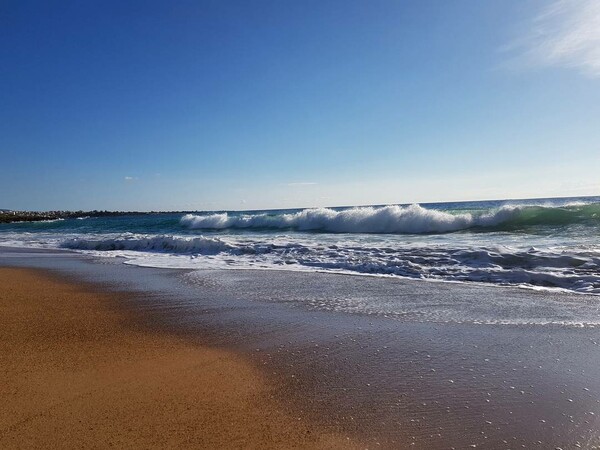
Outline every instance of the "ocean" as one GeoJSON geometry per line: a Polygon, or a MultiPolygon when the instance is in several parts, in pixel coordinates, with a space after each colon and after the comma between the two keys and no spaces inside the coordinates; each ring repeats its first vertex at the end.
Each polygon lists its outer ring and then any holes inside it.
{"type": "Polygon", "coordinates": [[[0,246],[63,249],[101,257],[120,258],[127,264],[147,267],[199,269],[256,269],[338,273],[369,276],[408,278],[427,281],[471,283],[595,294],[600,294],[600,197],[442,203],[278,210],[169,213],[153,213],[131,216],[81,218],[49,221],[0,224],[0,246]]]}
{"type": "MultiPolygon", "coordinates": [[[[268,392],[294,417],[358,439],[364,447],[399,448],[415,443],[414,448],[573,448],[590,448],[600,443],[600,290],[600,198],[583,198],[384,206],[277,211],[199,212],[77,219],[0,225],[0,266],[42,269],[45,276],[81,282],[95,290],[119,294],[117,304],[133,315],[125,322],[139,332],[149,327],[204,346],[224,348],[251,360],[273,382],[268,392]]],[[[8,306],[12,296],[9,282],[4,291],[8,306]]],[[[83,330],[75,328],[72,335],[81,340],[83,330]]],[[[48,304],[49,315],[63,310],[48,304]]],[[[82,308],[93,314],[82,295],[82,308]]],[[[205,367],[192,362],[189,371],[205,367]]],[[[119,388],[111,374],[109,385],[119,388]]]]}

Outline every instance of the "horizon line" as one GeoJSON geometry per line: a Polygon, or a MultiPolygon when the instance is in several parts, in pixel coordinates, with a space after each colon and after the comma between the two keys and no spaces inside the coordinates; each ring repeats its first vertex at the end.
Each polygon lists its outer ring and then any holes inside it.
{"type": "Polygon", "coordinates": [[[276,211],[323,208],[332,209],[345,208],[378,207],[391,206],[395,205],[400,206],[404,206],[416,204],[423,205],[458,203],[492,202],[503,201],[507,202],[516,201],[524,201],[547,200],[600,198],[600,194],[597,195],[564,196],[544,197],[505,198],[447,201],[401,202],[369,204],[340,205],[332,206],[311,206],[280,208],[248,209],[209,209],[205,210],[197,209],[130,210],[90,209],[53,209],[43,210],[21,209],[14,209],[0,208],[0,212],[15,212],[38,213],[63,212],[80,212],[87,213],[92,212],[125,213],[145,214],[156,213],[160,214],[177,213],[190,213],[194,212],[205,213],[234,212],[276,211]]]}

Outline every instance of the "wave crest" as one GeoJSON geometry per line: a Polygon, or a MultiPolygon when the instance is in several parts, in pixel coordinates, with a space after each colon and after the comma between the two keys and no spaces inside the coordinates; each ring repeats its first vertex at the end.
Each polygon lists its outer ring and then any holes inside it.
{"type": "Polygon", "coordinates": [[[191,229],[226,229],[230,228],[239,229],[245,228],[264,229],[294,229],[300,231],[319,231],[349,233],[436,233],[455,231],[471,226],[473,219],[472,214],[453,214],[424,208],[417,204],[406,207],[397,206],[375,207],[358,207],[339,211],[327,208],[306,209],[297,212],[273,215],[265,213],[238,215],[229,215],[225,213],[206,215],[198,215],[188,214],[182,217],[181,224],[191,229]]]}
{"type": "Polygon", "coordinates": [[[409,234],[430,233],[445,233],[474,228],[513,229],[536,225],[564,225],[592,221],[596,224],[600,223],[600,204],[570,205],[561,207],[541,206],[524,206],[506,205],[495,210],[477,213],[463,212],[448,212],[425,208],[417,204],[408,206],[358,207],[341,210],[326,208],[307,209],[290,213],[271,214],[267,213],[247,214],[234,214],[222,213],[203,215],[187,214],[180,219],[181,226],[191,229],[222,230],[227,229],[287,229],[301,231],[316,231],[340,233],[405,233],[409,234]]]}

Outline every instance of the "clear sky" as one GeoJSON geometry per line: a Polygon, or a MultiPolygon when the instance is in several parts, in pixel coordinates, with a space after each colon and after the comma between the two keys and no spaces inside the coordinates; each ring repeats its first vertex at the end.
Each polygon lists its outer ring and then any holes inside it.
{"type": "Polygon", "coordinates": [[[0,209],[244,209],[555,196],[600,195],[600,2],[596,0],[461,0],[377,1],[282,0],[270,1],[46,1],[8,0],[0,2],[0,209]]]}

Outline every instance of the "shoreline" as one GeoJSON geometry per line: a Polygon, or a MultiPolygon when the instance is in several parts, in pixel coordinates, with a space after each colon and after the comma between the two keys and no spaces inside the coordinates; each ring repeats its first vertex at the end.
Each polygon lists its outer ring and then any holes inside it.
{"type": "Polygon", "coordinates": [[[580,296],[549,295],[518,290],[406,282],[368,277],[344,277],[330,274],[260,271],[157,269],[125,265],[119,260],[85,258],[77,254],[37,258],[35,252],[0,253],[0,265],[40,268],[63,280],[118,299],[117,307],[128,318],[122,325],[127,329],[143,326],[144,330],[179,339],[192,345],[237,355],[256,369],[283,416],[332,440],[349,437],[363,448],[401,448],[436,449],[480,447],[489,448],[554,447],[569,448],[578,443],[585,449],[600,445],[600,327],[583,328],[560,325],[496,325],[415,321],[405,316],[391,317],[320,308],[322,299],[334,305],[355,299],[382,306],[387,303],[418,312],[422,299],[435,309],[457,303],[476,309],[486,305],[534,305],[532,312],[541,312],[556,301],[575,305],[580,296]]]}
{"type": "Polygon", "coordinates": [[[220,349],[203,346],[157,330],[118,305],[123,301],[122,294],[104,293],[65,281],[40,270],[0,267],[1,344],[3,408],[0,417],[0,446],[4,448],[33,447],[115,446],[120,447],[177,447],[183,445],[207,447],[262,447],[340,448],[348,446],[348,439],[319,432],[316,428],[284,414],[273,398],[268,380],[247,360],[240,355],[220,349]]]}

